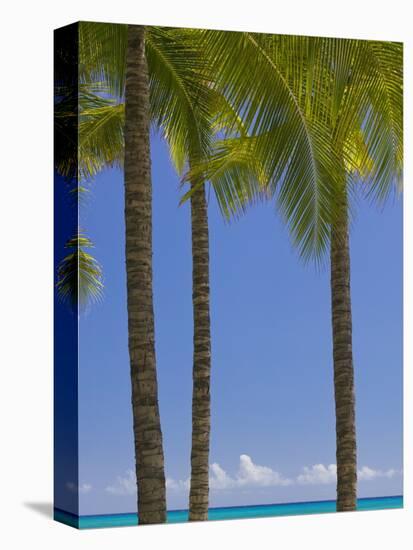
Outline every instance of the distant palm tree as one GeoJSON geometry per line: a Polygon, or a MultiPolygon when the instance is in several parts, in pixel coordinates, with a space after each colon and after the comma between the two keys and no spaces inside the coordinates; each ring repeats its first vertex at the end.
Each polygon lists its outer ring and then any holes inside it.
{"type": "Polygon", "coordinates": [[[92,241],[81,232],[77,232],[73,237],[66,242],[65,247],[71,251],[63,258],[58,266],[57,279],[56,287],[61,300],[71,303],[75,310],[90,302],[97,301],[101,298],[103,289],[102,272],[100,265],[97,261],[86,249],[94,248],[92,241]]]}
{"type": "MultiPolygon", "coordinates": [[[[54,108],[54,159],[55,171],[62,179],[61,185],[65,185],[69,202],[73,199],[72,207],[76,210],[83,196],[87,192],[82,171],[78,171],[78,146],[79,142],[78,127],[79,102],[84,110],[88,105],[88,94],[84,87],[78,83],[77,72],[78,59],[76,46],[70,43],[74,40],[73,25],[59,32],[60,41],[56,42],[56,54],[54,92],[55,103],[54,108]]],[[[65,249],[69,250],[57,266],[56,281],[56,287],[60,300],[70,303],[76,312],[88,303],[97,300],[102,296],[103,284],[102,271],[99,264],[89,251],[95,246],[88,236],[78,227],[73,229],[65,244],[65,249]]]]}
{"type": "Polygon", "coordinates": [[[226,96],[236,111],[243,112],[243,129],[221,143],[221,149],[200,169],[221,194],[225,214],[229,217],[244,209],[246,204],[263,190],[268,197],[276,196],[278,207],[304,260],[314,257],[318,263],[330,246],[335,403],[336,407],[337,511],[356,509],[357,484],[356,435],[350,285],[349,220],[349,197],[356,188],[382,203],[394,188],[400,188],[402,171],[402,47],[399,43],[243,33],[220,33],[206,30],[204,46],[213,59],[219,59],[214,68],[216,83],[225,85],[226,96]],[[245,72],[245,64],[251,56],[255,70],[245,72]]]}

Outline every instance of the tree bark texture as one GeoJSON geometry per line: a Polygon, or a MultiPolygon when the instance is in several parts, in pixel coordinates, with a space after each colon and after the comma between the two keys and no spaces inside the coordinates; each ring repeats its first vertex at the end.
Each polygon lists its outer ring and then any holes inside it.
{"type": "Polygon", "coordinates": [[[159,410],[154,335],[154,319],[152,277],[152,197],[149,122],[149,94],[148,73],[144,47],[145,27],[130,25],[128,29],[125,99],[125,157],[124,168],[125,190],[126,254],[128,324],[130,367],[132,391],[133,424],[135,448],[139,525],[166,522],[166,498],[163,449],[159,410]]]}
{"type": "Polygon", "coordinates": [[[356,509],[357,493],[357,467],[354,376],[352,344],[352,316],[350,286],[350,263],[348,213],[347,197],[344,195],[341,201],[339,214],[333,225],[331,235],[331,281],[334,381],[336,422],[337,495],[337,511],[350,511],[356,509]]]}
{"type": "Polygon", "coordinates": [[[191,480],[190,484],[189,517],[190,521],[208,520],[210,426],[211,422],[210,415],[211,338],[210,333],[210,298],[209,275],[209,240],[207,206],[204,185],[197,187],[191,198],[192,244],[193,266],[193,304],[194,338],[193,383],[192,418],[191,480]]]}

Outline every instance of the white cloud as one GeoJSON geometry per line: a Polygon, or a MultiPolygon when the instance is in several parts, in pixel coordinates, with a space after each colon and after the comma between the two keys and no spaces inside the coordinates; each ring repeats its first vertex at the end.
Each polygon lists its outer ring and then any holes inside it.
{"type": "Polygon", "coordinates": [[[172,478],[168,478],[167,476],[166,481],[166,488],[169,489],[177,489],[179,485],[177,481],[176,481],[172,478]]]}
{"type": "Polygon", "coordinates": [[[84,483],[78,486],[73,482],[67,482],[66,484],[66,488],[70,491],[74,493],[80,492],[78,493],[85,494],[90,492],[93,486],[87,483],[84,483]]]}
{"type": "MultiPolygon", "coordinates": [[[[336,483],[337,475],[337,464],[304,466],[300,474],[293,479],[286,478],[280,473],[267,466],[255,464],[249,455],[240,455],[238,471],[233,475],[228,474],[218,463],[211,463],[209,481],[211,490],[225,490],[229,489],[286,486],[295,484],[302,485],[309,485],[332,484],[336,483]]],[[[118,476],[115,483],[106,487],[106,491],[115,495],[136,495],[136,478],[134,470],[127,470],[125,477],[118,476]]],[[[364,465],[358,472],[358,480],[367,481],[379,478],[392,478],[402,472],[392,469],[384,471],[373,469],[364,465]]],[[[190,488],[190,479],[176,480],[167,476],[166,481],[167,491],[188,492],[190,488]]],[[[86,483],[79,487],[79,492],[88,492],[92,487],[86,483]]]]}
{"type": "Polygon", "coordinates": [[[211,489],[227,489],[235,486],[235,480],[229,476],[225,470],[217,463],[213,463],[210,467],[210,474],[209,481],[211,489]]]}
{"type": "Polygon", "coordinates": [[[285,478],[278,472],[270,468],[270,467],[254,464],[250,456],[246,455],[240,455],[240,466],[237,478],[237,483],[241,486],[262,486],[266,487],[273,486],[283,486],[291,484],[291,480],[285,478]]]}
{"type": "Polygon", "coordinates": [[[367,466],[363,466],[358,472],[358,480],[362,481],[375,479],[376,477],[392,478],[400,472],[393,469],[390,469],[386,471],[376,470],[372,469],[367,466]]]}
{"type": "MultiPolygon", "coordinates": [[[[310,467],[304,467],[302,473],[296,477],[296,482],[299,484],[324,484],[335,483],[337,478],[337,468],[336,464],[332,464],[325,466],[322,464],[317,464],[310,467]]],[[[378,478],[391,478],[400,473],[396,470],[390,469],[386,471],[376,470],[364,465],[362,468],[358,470],[358,481],[369,481],[378,478]]]]}
{"type": "MultiPolygon", "coordinates": [[[[248,488],[257,487],[283,486],[291,484],[291,480],[285,478],[279,473],[266,466],[259,465],[254,463],[249,455],[240,455],[239,469],[234,476],[230,476],[218,463],[211,464],[209,480],[211,489],[215,490],[219,490],[244,487],[248,488]]],[[[127,495],[136,493],[136,478],[133,470],[128,470],[125,477],[118,476],[116,482],[110,486],[106,487],[107,492],[117,495],[127,495]]],[[[178,480],[167,476],[166,481],[166,488],[170,491],[177,491],[188,492],[190,488],[190,479],[178,480]]]]}
{"type": "Polygon", "coordinates": [[[106,487],[105,490],[110,493],[116,495],[131,495],[136,494],[137,489],[136,486],[136,476],[134,471],[130,469],[131,470],[127,470],[125,477],[118,476],[114,484],[106,487]]]}
{"type": "Polygon", "coordinates": [[[317,464],[310,467],[304,467],[302,474],[298,475],[296,479],[298,484],[324,484],[333,483],[336,481],[337,469],[336,464],[332,464],[325,466],[322,464],[317,464]]]}
{"type": "MultiPolygon", "coordinates": [[[[105,488],[106,491],[114,495],[119,495],[123,496],[128,495],[135,495],[137,491],[136,478],[135,472],[131,469],[126,471],[125,476],[118,476],[115,483],[105,488]]],[[[167,477],[166,480],[166,488],[169,490],[189,490],[189,479],[185,480],[174,480],[173,478],[167,477]]]]}
{"type": "Polygon", "coordinates": [[[167,489],[176,490],[189,490],[190,485],[190,481],[189,478],[185,480],[174,480],[173,478],[167,477],[166,480],[166,487],[167,489]]]}
{"type": "Polygon", "coordinates": [[[267,466],[258,465],[254,463],[249,455],[244,454],[240,456],[239,470],[233,478],[217,463],[211,465],[210,485],[211,489],[226,489],[240,487],[252,488],[253,487],[260,487],[283,486],[290,485],[292,481],[284,477],[278,472],[267,466]]]}

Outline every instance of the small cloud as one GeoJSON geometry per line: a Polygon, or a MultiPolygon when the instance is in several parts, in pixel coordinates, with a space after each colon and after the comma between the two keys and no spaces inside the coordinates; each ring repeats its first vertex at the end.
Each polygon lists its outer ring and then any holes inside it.
{"type": "Polygon", "coordinates": [[[73,482],[67,482],[66,485],[67,490],[71,492],[76,493],[85,494],[90,492],[92,488],[92,485],[85,483],[82,484],[78,486],[73,482]]]}
{"type": "Polygon", "coordinates": [[[401,473],[394,469],[390,469],[386,471],[376,470],[372,469],[367,466],[363,466],[358,472],[358,480],[362,481],[371,480],[377,478],[387,478],[391,479],[399,473],[401,473]]]}
{"type": "MultiPolygon", "coordinates": [[[[240,456],[239,468],[237,472],[234,476],[229,475],[218,463],[211,463],[209,481],[211,490],[223,490],[237,488],[265,487],[290,485],[292,481],[283,477],[281,474],[269,467],[256,464],[253,462],[250,456],[244,454],[240,456]]],[[[168,477],[166,480],[166,486],[168,490],[177,491],[189,491],[190,487],[190,479],[182,480],[178,480],[168,477]]]]}
{"type": "Polygon", "coordinates": [[[253,462],[250,456],[244,454],[240,456],[240,465],[237,477],[237,484],[241,486],[261,486],[265,487],[274,486],[285,486],[291,484],[291,480],[285,478],[278,472],[267,466],[258,465],[253,462]]]}
{"type": "Polygon", "coordinates": [[[337,475],[337,468],[336,464],[332,464],[325,466],[322,464],[317,464],[310,467],[304,467],[302,474],[298,475],[296,479],[298,484],[324,484],[335,483],[337,475]]]}
{"type": "MultiPolygon", "coordinates": [[[[310,467],[304,467],[302,473],[296,478],[297,484],[324,484],[335,483],[337,478],[337,468],[336,464],[332,464],[325,466],[322,464],[317,464],[310,467]]],[[[390,469],[386,471],[376,470],[367,466],[363,466],[358,472],[357,476],[359,481],[369,481],[378,478],[392,478],[400,473],[396,470],[390,469]]]]}
{"type": "Polygon", "coordinates": [[[190,487],[190,480],[189,478],[185,480],[174,480],[173,478],[167,477],[166,480],[166,488],[172,490],[183,490],[188,491],[190,487]]]}
{"type": "Polygon", "coordinates": [[[128,469],[124,477],[118,476],[115,483],[105,488],[106,491],[114,495],[132,495],[136,494],[137,490],[136,481],[136,476],[134,470],[128,469]]]}
{"type": "Polygon", "coordinates": [[[254,463],[249,455],[244,454],[240,456],[239,470],[233,478],[217,463],[213,463],[210,468],[211,469],[210,482],[211,489],[226,489],[240,487],[250,488],[255,487],[287,486],[293,482],[289,479],[285,478],[278,472],[267,466],[259,465],[254,463]]]}
{"type": "Polygon", "coordinates": [[[375,478],[378,477],[378,471],[370,468],[367,466],[363,466],[358,472],[358,479],[361,480],[370,480],[375,478]]]}
{"type": "MultiPolygon", "coordinates": [[[[106,491],[114,495],[135,495],[137,491],[136,476],[135,472],[131,469],[126,471],[125,476],[118,476],[115,483],[105,488],[106,491]]],[[[169,490],[189,490],[189,485],[190,483],[189,478],[186,480],[175,480],[167,476],[166,481],[166,488],[169,490]]]]}
{"type": "Polygon", "coordinates": [[[166,488],[169,489],[177,489],[178,487],[178,483],[172,478],[166,478],[166,488]]]}
{"type": "Polygon", "coordinates": [[[217,463],[210,464],[210,474],[209,481],[211,489],[227,489],[235,486],[235,480],[231,478],[221,466],[217,463]]]}

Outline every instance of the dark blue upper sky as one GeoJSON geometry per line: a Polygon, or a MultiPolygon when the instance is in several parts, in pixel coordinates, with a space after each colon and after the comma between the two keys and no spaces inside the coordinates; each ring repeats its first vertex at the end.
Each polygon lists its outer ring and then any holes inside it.
{"type": "MultiPolygon", "coordinates": [[[[301,263],[272,204],[257,206],[237,222],[224,224],[211,191],[209,204],[211,271],[212,370],[211,506],[326,499],[335,497],[334,468],[335,442],[329,278],[328,266],[321,271],[301,263]]],[[[81,224],[96,245],[94,253],[104,268],[105,299],[81,315],[79,344],[80,410],[80,510],[82,514],[136,511],[133,473],[134,463],[127,337],[126,284],[124,245],[123,179],[120,170],[107,170],[96,178],[89,197],[81,209],[81,224]]],[[[353,322],[359,471],[359,497],[402,493],[402,200],[398,200],[381,211],[363,201],[358,204],[351,236],[353,322]]],[[[165,145],[157,136],[152,138],[154,258],[154,290],[159,397],[168,484],[168,509],[186,508],[190,453],[191,414],[192,328],[190,214],[188,203],[179,208],[179,180],[171,166],[165,145]]]]}

